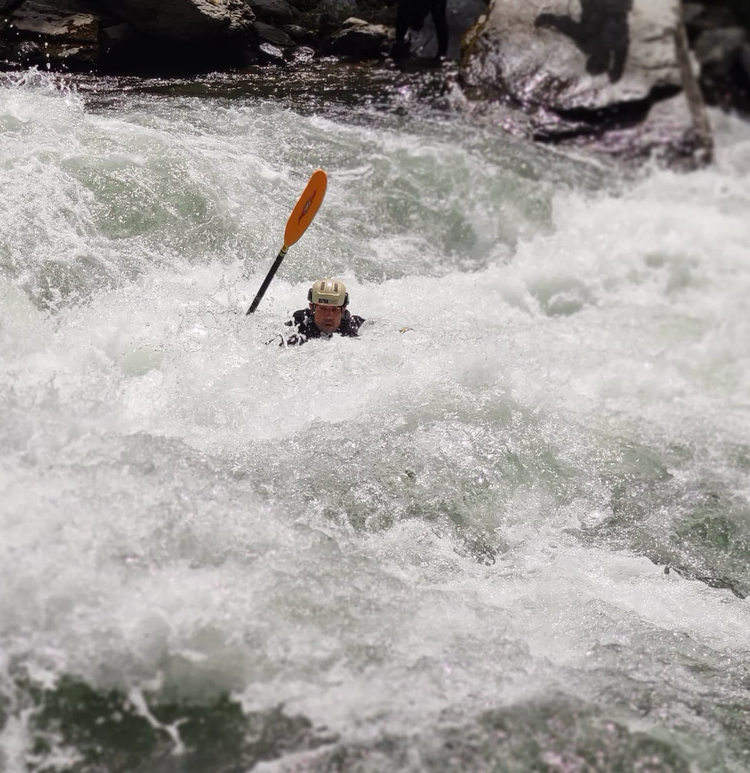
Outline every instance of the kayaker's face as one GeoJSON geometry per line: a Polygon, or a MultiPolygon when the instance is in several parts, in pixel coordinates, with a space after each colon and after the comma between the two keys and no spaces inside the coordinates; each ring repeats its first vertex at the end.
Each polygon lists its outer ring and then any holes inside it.
{"type": "Polygon", "coordinates": [[[315,324],[322,332],[331,333],[337,330],[341,323],[343,311],[343,307],[323,304],[311,304],[313,315],[313,320],[315,324]]]}

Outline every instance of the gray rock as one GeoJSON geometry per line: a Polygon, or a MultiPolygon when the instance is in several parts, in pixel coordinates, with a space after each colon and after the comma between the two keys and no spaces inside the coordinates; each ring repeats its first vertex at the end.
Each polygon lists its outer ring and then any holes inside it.
{"type": "Polygon", "coordinates": [[[85,13],[73,13],[61,9],[47,2],[37,2],[30,0],[20,6],[13,14],[12,23],[18,32],[41,37],[96,45],[99,31],[99,19],[93,15],[85,13]]]}
{"type": "Polygon", "coordinates": [[[692,150],[703,157],[708,143],[705,110],[689,62],[678,0],[582,0],[574,3],[563,0],[504,0],[494,4],[469,38],[469,48],[462,67],[462,80],[475,95],[512,102],[528,114],[532,133],[547,132],[553,122],[555,137],[588,137],[604,149],[636,155],[651,152],[656,145],[665,147],[664,157],[691,156],[692,150]],[[632,127],[649,125],[639,132],[632,127]]]}

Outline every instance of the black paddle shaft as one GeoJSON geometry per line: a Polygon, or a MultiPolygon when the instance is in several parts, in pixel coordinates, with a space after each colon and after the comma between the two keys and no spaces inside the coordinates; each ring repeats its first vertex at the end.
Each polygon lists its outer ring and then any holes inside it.
{"type": "Polygon", "coordinates": [[[255,312],[268,287],[285,256],[288,248],[285,245],[278,254],[272,266],[254,299],[246,314],[248,315],[255,312]]]}

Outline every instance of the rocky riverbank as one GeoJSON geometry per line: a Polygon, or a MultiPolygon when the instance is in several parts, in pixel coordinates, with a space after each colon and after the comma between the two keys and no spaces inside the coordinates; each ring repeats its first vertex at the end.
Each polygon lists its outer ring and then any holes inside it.
{"type": "MultiPolygon", "coordinates": [[[[484,0],[449,0],[445,17],[448,33],[447,57],[459,64],[443,70],[468,98],[466,108],[497,123],[499,128],[539,141],[588,146],[626,158],[657,157],[671,165],[692,167],[711,157],[710,129],[705,113],[705,103],[750,115],[750,7],[742,0],[706,0],[682,3],[678,0],[580,0],[580,10],[571,14],[568,0],[496,0],[487,6],[484,0]]],[[[34,67],[51,71],[160,76],[196,75],[219,70],[245,70],[270,66],[303,68],[316,61],[392,63],[399,16],[396,0],[197,0],[0,0],[0,68],[10,71],[34,67]]],[[[429,0],[401,0],[412,28],[406,37],[410,60],[438,66],[435,18],[429,0]]]]}

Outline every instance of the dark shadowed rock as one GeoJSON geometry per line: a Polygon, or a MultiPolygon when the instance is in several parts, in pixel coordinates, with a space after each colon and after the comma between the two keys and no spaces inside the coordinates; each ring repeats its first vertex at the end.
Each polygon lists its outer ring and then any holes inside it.
{"type": "Polygon", "coordinates": [[[683,15],[690,45],[700,66],[699,80],[703,95],[709,104],[719,106],[726,110],[736,111],[750,115],[750,68],[746,65],[750,44],[750,3],[746,0],[725,0],[721,2],[710,0],[706,2],[690,2],[683,5],[683,15]]]}
{"type": "Polygon", "coordinates": [[[746,78],[748,83],[750,84],[750,43],[744,44],[740,53],[740,63],[743,69],[746,78]]]}
{"type": "Polygon", "coordinates": [[[709,104],[721,106],[729,110],[735,109],[750,115],[750,74],[746,66],[748,46],[748,34],[742,27],[727,27],[703,31],[694,41],[694,53],[700,65],[700,81],[703,92],[709,104]]]}
{"type": "Polygon", "coordinates": [[[261,42],[267,42],[283,48],[295,46],[295,42],[287,33],[271,25],[259,21],[254,23],[261,42]]]}
{"type": "Polygon", "coordinates": [[[311,29],[297,25],[284,25],[281,29],[285,32],[299,45],[314,48],[318,45],[318,36],[311,29]]]}
{"type": "Polygon", "coordinates": [[[321,0],[313,5],[315,14],[319,16],[331,17],[338,26],[349,17],[359,17],[359,7],[356,0],[321,0]]]}
{"type": "Polygon", "coordinates": [[[747,40],[747,34],[742,27],[729,27],[705,31],[699,35],[694,44],[694,50],[697,58],[702,67],[712,67],[724,73],[728,72],[734,64],[747,40]]]}
{"type": "Polygon", "coordinates": [[[9,13],[22,4],[25,0],[0,0],[0,14],[5,14],[9,13]]]}
{"type": "Polygon", "coordinates": [[[519,132],[543,140],[590,143],[610,152],[628,156],[661,155],[667,162],[690,165],[707,159],[712,144],[700,92],[690,66],[678,0],[581,0],[572,4],[565,0],[504,0],[495,4],[477,29],[462,68],[462,78],[472,94],[521,109],[527,119],[516,123],[519,132]]]}
{"type": "Polygon", "coordinates": [[[259,19],[271,25],[282,26],[286,24],[292,24],[299,14],[295,10],[286,0],[248,0],[248,4],[259,19]]]}
{"type": "Polygon", "coordinates": [[[213,41],[224,38],[239,37],[249,33],[255,20],[253,12],[243,0],[159,0],[158,4],[151,0],[105,0],[112,11],[128,21],[141,32],[159,38],[184,42],[213,41]]]}

